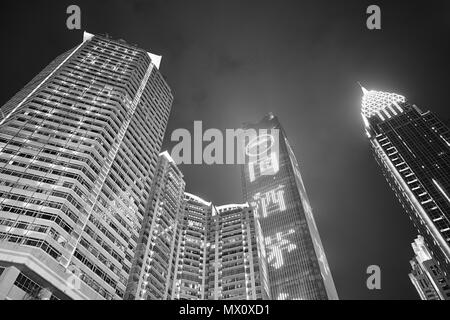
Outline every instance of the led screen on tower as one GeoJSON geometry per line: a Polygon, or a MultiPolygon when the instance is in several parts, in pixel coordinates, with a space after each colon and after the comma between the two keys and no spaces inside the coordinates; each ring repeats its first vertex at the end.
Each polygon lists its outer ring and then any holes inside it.
{"type": "Polygon", "coordinates": [[[260,222],[266,247],[266,257],[269,269],[269,278],[271,294],[274,299],[287,300],[302,299],[309,300],[338,299],[337,294],[306,193],[295,156],[277,119],[274,115],[270,114],[258,123],[244,125],[245,130],[252,130],[257,135],[245,142],[246,163],[242,165],[242,177],[244,200],[252,205],[260,222]]]}

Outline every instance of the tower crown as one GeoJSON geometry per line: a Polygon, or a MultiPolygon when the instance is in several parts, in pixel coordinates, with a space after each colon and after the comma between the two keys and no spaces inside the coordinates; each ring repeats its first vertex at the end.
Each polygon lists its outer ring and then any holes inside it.
{"type": "Polygon", "coordinates": [[[381,114],[382,111],[386,112],[391,111],[395,114],[394,108],[395,106],[398,111],[402,112],[402,110],[398,103],[402,103],[406,101],[405,97],[401,95],[394,93],[390,93],[378,91],[370,90],[370,91],[361,86],[363,92],[362,103],[362,107],[361,111],[363,115],[367,118],[369,118],[376,114],[381,114]]]}

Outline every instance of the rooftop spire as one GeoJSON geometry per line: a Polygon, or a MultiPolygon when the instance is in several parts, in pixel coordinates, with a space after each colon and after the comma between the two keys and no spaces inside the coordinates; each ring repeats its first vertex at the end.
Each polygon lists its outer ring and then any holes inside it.
{"type": "Polygon", "coordinates": [[[364,95],[368,93],[369,91],[364,87],[362,85],[358,80],[357,82],[359,86],[360,86],[362,91],[364,95]]]}

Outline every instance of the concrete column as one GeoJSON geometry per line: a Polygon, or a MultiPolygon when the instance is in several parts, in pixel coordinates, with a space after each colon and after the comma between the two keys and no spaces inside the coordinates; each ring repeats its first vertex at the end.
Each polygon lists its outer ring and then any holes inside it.
{"type": "Polygon", "coordinates": [[[20,270],[13,266],[9,267],[7,267],[3,272],[0,277],[0,300],[5,300],[9,293],[16,279],[20,273],[20,270]]]}

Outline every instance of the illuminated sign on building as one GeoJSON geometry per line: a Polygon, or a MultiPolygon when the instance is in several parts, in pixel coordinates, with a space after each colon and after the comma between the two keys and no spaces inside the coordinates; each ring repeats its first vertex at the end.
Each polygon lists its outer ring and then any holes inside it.
{"type": "Polygon", "coordinates": [[[256,161],[249,161],[248,165],[249,169],[250,177],[250,181],[252,182],[256,180],[255,168],[259,167],[259,172],[261,176],[266,175],[273,175],[277,173],[279,169],[278,159],[278,155],[277,154],[273,152],[268,156],[256,161]]]}
{"type": "Polygon", "coordinates": [[[255,157],[263,155],[267,155],[268,152],[274,147],[275,143],[275,137],[270,134],[264,133],[252,138],[246,146],[245,149],[246,154],[251,157],[255,157]]]}
{"type": "Polygon", "coordinates": [[[249,141],[245,148],[245,152],[248,159],[248,168],[251,182],[255,181],[257,177],[257,171],[259,171],[259,176],[275,175],[279,170],[279,150],[278,143],[279,139],[278,137],[279,133],[278,130],[272,130],[271,134],[264,133],[256,136],[249,141]]]}
{"type": "Polygon", "coordinates": [[[264,193],[265,194],[258,193],[253,196],[253,200],[251,204],[255,209],[255,213],[258,217],[262,217],[264,218],[268,216],[270,210],[274,212],[278,211],[282,211],[286,210],[286,206],[284,198],[284,185],[279,185],[279,186],[269,191],[264,193]]]}
{"type": "Polygon", "coordinates": [[[264,129],[269,130],[278,130],[280,135],[276,151],[274,151],[273,139],[267,134],[250,140],[245,149],[246,155],[252,159],[242,166],[244,198],[252,206],[260,224],[266,246],[267,262],[272,297],[283,300],[308,299],[337,299],[337,294],[334,286],[309,203],[294,153],[277,118],[270,114],[257,123],[245,125],[245,129],[252,129],[260,132],[264,129]]]}
{"type": "Polygon", "coordinates": [[[289,231],[283,232],[277,232],[274,237],[266,237],[265,240],[267,251],[268,251],[267,260],[270,265],[276,269],[281,268],[284,264],[284,260],[283,256],[284,252],[290,253],[292,251],[297,248],[296,244],[292,243],[287,237],[290,235],[295,233],[295,229],[290,229],[289,231]]]}

